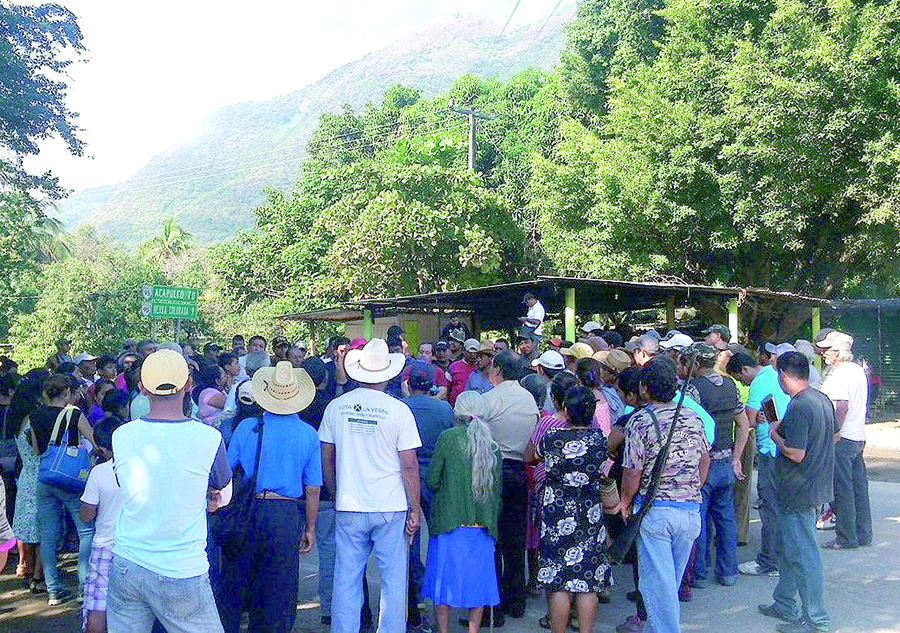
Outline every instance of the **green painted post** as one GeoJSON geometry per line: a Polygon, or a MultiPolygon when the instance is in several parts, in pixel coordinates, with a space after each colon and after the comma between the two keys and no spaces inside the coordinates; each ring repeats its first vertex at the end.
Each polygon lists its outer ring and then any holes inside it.
{"type": "Polygon", "coordinates": [[[564,315],[566,339],[573,342],[576,342],[576,301],[574,288],[565,288],[565,308],[564,315]]]}
{"type": "Polygon", "coordinates": [[[363,311],[364,325],[364,336],[367,340],[371,340],[373,336],[373,329],[374,323],[373,314],[371,310],[367,309],[363,311]]]}
{"type": "Polygon", "coordinates": [[[739,316],[737,299],[731,299],[728,304],[728,326],[731,332],[731,342],[738,342],[739,338],[739,316]]]}
{"type": "MultiPolygon", "coordinates": [[[[814,341],[816,337],[821,330],[821,308],[817,307],[811,308],[811,320],[812,338],[814,341]]],[[[821,371],[822,367],[822,357],[817,355],[813,361],[817,368],[821,371]]]]}

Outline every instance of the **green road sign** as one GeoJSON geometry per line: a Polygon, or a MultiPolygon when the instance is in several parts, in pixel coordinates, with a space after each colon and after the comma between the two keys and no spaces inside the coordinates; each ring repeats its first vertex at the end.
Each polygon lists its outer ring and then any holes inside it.
{"type": "Polygon", "coordinates": [[[143,316],[151,318],[159,318],[189,320],[196,320],[198,309],[197,305],[199,292],[195,289],[170,286],[146,285],[142,288],[142,295],[143,301],[141,311],[143,316]]]}

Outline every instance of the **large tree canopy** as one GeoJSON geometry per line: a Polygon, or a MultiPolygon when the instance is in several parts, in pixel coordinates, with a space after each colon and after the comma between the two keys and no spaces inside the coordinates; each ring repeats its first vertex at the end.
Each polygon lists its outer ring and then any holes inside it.
{"type": "Polygon", "coordinates": [[[65,194],[57,179],[48,172],[41,175],[29,174],[21,163],[25,156],[39,154],[39,142],[55,135],[63,140],[72,154],[81,155],[84,149],[73,120],[78,116],[65,103],[66,95],[65,70],[83,50],[82,35],[74,15],[68,10],[56,4],[22,6],[0,1],[0,179],[6,186],[58,198],[65,194]]]}

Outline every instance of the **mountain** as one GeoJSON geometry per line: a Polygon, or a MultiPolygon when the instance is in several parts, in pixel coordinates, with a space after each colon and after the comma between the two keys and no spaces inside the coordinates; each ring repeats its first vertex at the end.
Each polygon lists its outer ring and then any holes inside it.
{"type": "Polygon", "coordinates": [[[428,98],[444,91],[463,73],[506,79],[524,69],[534,67],[548,70],[556,64],[565,41],[564,27],[575,16],[574,4],[558,11],[548,23],[516,28],[499,37],[502,25],[480,17],[459,16],[423,29],[387,47],[337,69],[315,83],[293,93],[262,102],[237,103],[222,109],[205,122],[203,133],[152,158],[145,167],[123,183],[85,190],[59,204],[57,216],[69,229],[85,222],[125,243],[138,243],[157,233],[162,220],[178,213],[184,226],[202,243],[224,239],[253,224],[252,208],[264,200],[264,187],[286,187],[296,179],[306,145],[324,112],[336,111],[345,103],[358,109],[368,101],[379,102],[384,91],[396,83],[416,87],[428,98]]]}

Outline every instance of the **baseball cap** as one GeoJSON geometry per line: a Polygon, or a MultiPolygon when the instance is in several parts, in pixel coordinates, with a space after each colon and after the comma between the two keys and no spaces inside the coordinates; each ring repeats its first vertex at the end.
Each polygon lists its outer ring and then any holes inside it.
{"type": "Polygon", "coordinates": [[[661,341],[662,337],[657,330],[653,329],[651,329],[647,331],[645,335],[653,338],[657,341],[661,341]]]}
{"type": "Polygon", "coordinates": [[[273,347],[278,347],[276,346],[283,345],[290,346],[290,341],[284,336],[281,335],[274,337],[272,343],[273,347]]]}
{"type": "Polygon", "coordinates": [[[434,346],[435,350],[440,349],[447,349],[449,346],[447,341],[443,340],[440,340],[436,342],[434,346]]]}
{"type": "Polygon", "coordinates": [[[172,350],[163,349],[152,353],[145,359],[141,367],[140,381],[146,391],[154,395],[164,396],[176,394],[184,389],[190,377],[190,373],[186,362],[183,356],[172,350]]]}
{"type": "Polygon", "coordinates": [[[298,349],[303,349],[304,351],[308,349],[307,344],[305,340],[299,340],[295,343],[295,347],[300,348],[298,349]]]}
{"type": "Polygon", "coordinates": [[[776,345],[770,342],[765,344],[765,350],[770,354],[775,356],[779,356],[788,352],[797,351],[793,345],[789,343],[783,343],[776,345]]]}
{"type": "Polygon", "coordinates": [[[731,353],[735,355],[740,353],[752,358],[752,355],[748,349],[742,345],[738,343],[729,343],[727,348],[731,353]]]}
{"type": "Polygon", "coordinates": [[[696,342],[684,350],[683,354],[687,356],[696,355],[697,363],[709,365],[714,364],[720,354],[716,348],[704,342],[696,342]]]}
{"type": "Polygon", "coordinates": [[[239,402],[245,405],[251,405],[255,404],[255,397],[253,391],[253,385],[252,380],[245,380],[239,385],[236,397],[239,402]]]}
{"type": "Polygon", "coordinates": [[[467,351],[472,351],[477,352],[480,348],[480,342],[475,339],[467,339],[464,343],[464,349],[467,351]]]}
{"type": "Polygon", "coordinates": [[[582,332],[589,334],[597,330],[602,329],[602,326],[598,323],[594,321],[587,321],[581,328],[582,332]]]}
{"type": "Polygon", "coordinates": [[[527,328],[520,328],[517,335],[517,340],[533,340],[534,336],[533,331],[527,328]]]}
{"type": "Polygon", "coordinates": [[[573,356],[577,359],[581,359],[591,357],[594,352],[590,345],[582,342],[577,342],[568,348],[564,348],[559,351],[561,355],[573,356]]]}
{"type": "Polygon", "coordinates": [[[659,342],[659,347],[668,350],[674,349],[676,350],[680,350],[690,346],[694,343],[693,339],[688,335],[678,332],[673,335],[671,331],[667,337],[659,342]]]}
{"type": "Polygon", "coordinates": [[[640,349],[652,354],[658,354],[660,345],[659,340],[648,334],[645,334],[638,337],[635,340],[625,344],[625,348],[632,351],[640,349]]]}
{"type": "Polygon", "coordinates": [[[722,324],[715,324],[700,333],[704,336],[713,333],[718,333],[723,339],[727,340],[731,340],[731,334],[730,329],[726,326],[722,324]]]}
{"type": "Polygon", "coordinates": [[[214,351],[218,352],[222,349],[215,343],[209,342],[211,343],[206,343],[203,348],[204,353],[208,351],[214,351]]]}
{"type": "Polygon", "coordinates": [[[813,342],[816,344],[823,341],[829,335],[837,330],[833,328],[826,327],[821,329],[816,335],[813,342]]]}
{"type": "Polygon", "coordinates": [[[97,360],[98,357],[89,353],[81,353],[76,357],[74,361],[76,365],[86,361],[90,361],[97,360]]]}
{"type": "Polygon", "coordinates": [[[465,338],[465,331],[461,328],[454,328],[449,331],[449,338],[456,341],[461,343],[465,343],[466,339],[465,338]]]}
{"type": "Polygon", "coordinates": [[[478,349],[478,353],[493,356],[496,354],[494,347],[494,343],[489,339],[485,339],[485,340],[481,342],[478,349]]]}
{"type": "Polygon", "coordinates": [[[367,339],[363,337],[357,337],[351,341],[349,348],[350,350],[361,349],[368,343],[367,339]]]}
{"type": "Polygon", "coordinates": [[[837,331],[831,331],[823,340],[816,343],[816,346],[825,350],[840,350],[851,351],[854,341],[853,337],[844,333],[837,331]]]}
{"type": "Polygon", "coordinates": [[[531,363],[533,367],[541,366],[547,369],[556,370],[561,370],[565,368],[565,362],[561,354],[554,350],[548,350],[543,353],[531,363]]]}

